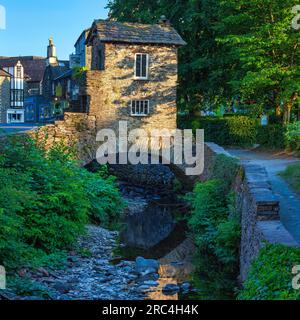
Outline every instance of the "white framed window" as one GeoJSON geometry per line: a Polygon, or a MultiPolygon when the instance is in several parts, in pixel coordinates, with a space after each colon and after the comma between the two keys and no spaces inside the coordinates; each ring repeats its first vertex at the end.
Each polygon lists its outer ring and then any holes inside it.
{"type": "Polygon", "coordinates": [[[135,79],[140,80],[148,80],[149,74],[149,54],[141,53],[137,53],[135,56],[135,79]]]}
{"type": "Polygon", "coordinates": [[[150,112],[150,101],[148,100],[132,100],[131,105],[131,115],[134,116],[140,116],[140,117],[144,116],[148,116],[150,112]]]}
{"type": "Polygon", "coordinates": [[[24,110],[18,109],[20,110],[12,109],[8,109],[7,112],[7,123],[24,123],[24,110]]]}

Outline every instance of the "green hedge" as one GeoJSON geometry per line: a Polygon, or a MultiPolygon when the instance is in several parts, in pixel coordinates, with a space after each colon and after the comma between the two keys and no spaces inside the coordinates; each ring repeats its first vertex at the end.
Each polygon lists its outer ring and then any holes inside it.
{"type": "Polygon", "coordinates": [[[239,116],[235,117],[215,118],[201,118],[200,120],[196,120],[192,122],[192,129],[198,129],[200,128],[205,130],[205,136],[206,141],[211,141],[221,145],[230,145],[243,146],[252,145],[256,143],[257,128],[257,120],[244,116],[239,116]]]}
{"type": "Polygon", "coordinates": [[[295,151],[300,151],[300,122],[286,126],[278,124],[270,124],[266,126],[261,126],[258,119],[254,119],[246,116],[229,116],[224,118],[210,117],[205,117],[191,121],[191,126],[185,123],[186,127],[192,127],[192,129],[205,129],[205,140],[208,142],[214,142],[223,146],[237,146],[242,147],[253,146],[254,144],[258,144],[265,148],[274,149],[284,149],[286,148],[295,151]]]}
{"type": "Polygon", "coordinates": [[[296,248],[292,248],[280,245],[268,245],[262,249],[258,257],[253,264],[250,271],[249,276],[244,286],[244,290],[242,290],[238,296],[239,300],[300,300],[300,290],[294,290],[292,286],[292,282],[294,275],[291,273],[294,267],[300,264],[300,250],[296,248]]]}
{"type": "Polygon", "coordinates": [[[257,129],[257,136],[256,143],[264,147],[272,149],[285,149],[286,147],[286,140],[285,136],[286,130],[284,126],[277,124],[271,124],[267,126],[258,126],[257,129]]]}

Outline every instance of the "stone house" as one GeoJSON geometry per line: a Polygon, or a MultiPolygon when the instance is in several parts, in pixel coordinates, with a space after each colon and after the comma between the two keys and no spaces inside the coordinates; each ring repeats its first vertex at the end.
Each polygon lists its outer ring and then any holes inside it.
{"type": "Polygon", "coordinates": [[[74,46],[75,48],[75,54],[70,55],[70,61],[71,69],[73,66],[86,67],[91,70],[91,47],[86,45],[86,41],[90,31],[90,29],[85,29],[81,34],[77,40],[74,46]]]}
{"type": "Polygon", "coordinates": [[[6,123],[7,121],[7,110],[9,109],[10,105],[10,88],[11,78],[12,76],[7,72],[1,68],[0,69],[0,123],[6,123]]]}
{"type": "Polygon", "coordinates": [[[69,61],[59,60],[57,56],[56,47],[53,42],[52,38],[49,39],[49,44],[47,48],[47,53],[46,66],[45,71],[43,75],[42,86],[42,93],[43,97],[49,101],[54,101],[56,96],[56,87],[55,83],[56,79],[66,73],[70,70],[69,65],[69,61]]]}
{"type": "Polygon", "coordinates": [[[176,107],[178,72],[178,48],[186,44],[166,18],[162,17],[158,24],[150,25],[131,23],[122,23],[106,20],[95,20],[88,33],[86,43],[91,50],[91,70],[87,71],[83,77],[80,89],[81,110],[85,110],[88,115],[96,117],[96,125],[97,129],[106,128],[117,128],[120,120],[128,121],[130,128],[159,129],[177,129],[177,111],[176,107]]]}
{"type": "Polygon", "coordinates": [[[41,88],[43,76],[46,68],[46,61],[45,57],[33,56],[20,56],[16,57],[0,57],[0,65],[4,68],[11,68],[16,66],[19,61],[23,65],[26,83],[25,89],[24,96],[33,96],[41,94],[41,88]]]}
{"type": "MultiPolygon", "coordinates": [[[[6,89],[5,92],[5,106],[3,103],[3,113],[7,114],[3,116],[2,119],[4,123],[24,123],[25,119],[24,100],[26,89],[25,75],[24,68],[19,60],[17,63],[10,66],[2,66],[2,70],[3,70],[11,76],[9,84],[10,88],[8,94],[6,89]],[[6,102],[9,98],[9,103],[6,102]]],[[[7,80],[4,85],[7,89],[7,80]]]]}
{"type": "Polygon", "coordinates": [[[6,103],[6,117],[2,116],[0,122],[7,123],[37,122],[48,112],[43,112],[46,105],[44,101],[41,106],[42,96],[42,81],[44,73],[46,69],[46,58],[34,56],[22,56],[18,57],[0,57],[0,64],[6,72],[8,72],[11,76],[11,86],[9,94],[10,99],[9,103],[6,103]]]}

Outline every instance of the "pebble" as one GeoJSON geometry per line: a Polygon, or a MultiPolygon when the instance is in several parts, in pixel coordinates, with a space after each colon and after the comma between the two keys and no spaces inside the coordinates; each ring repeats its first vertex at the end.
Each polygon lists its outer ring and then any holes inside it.
{"type": "Polygon", "coordinates": [[[163,293],[167,295],[170,294],[172,295],[178,293],[180,291],[180,287],[178,285],[172,284],[167,284],[163,289],[163,293]]]}
{"type": "MultiPolygon", "coordinates": [[[[136,266],[135,262],[125,261],[121,261],[118,266],[108,264],[113,259],[112,252],[117,245],[115,238],[118,237],[118,233],[109,231],[100,227],[94,226],[87,226],[87,235],[79,239],[77,246],[69,254],[67,265],[63,269],[53,270],[50,271],[43,268],[37,270],[32,276],[35,283],[42,285],[46,291],[51,292],[53,299],[58,300],[140,300],[144,299],[144,295],[141,289],[142,282],[140,282],[137,275],[133,274],[136,266]],[[91,252],[91,257],[81,257],[79,252],[83,247],[91,252]]],[[[20,275],[24,276],[29,272],[22,268],[20,275]]],[[[40,297],[29,297],[26,299],[43,299],[40,297]]]]}
{"type": "MultiPolygon", "coordinates": [[[[118,233],[109,231],[100,227],[94,226],[87,226],[87,235],[79,239],[76,247],[69,254],[67,265],[59,269],[47,269],[41,268],[32,273],[25,269],[19,271],[20,276],[31,275],[33,281],[44,288],[43,293],[48,292],[52,300],[130,300],[134,301],[139,300],[143,300],[146,298],[145,294],[157,287],[159,278],[158,271],[161,264],[156,260],[139,257],[135,261],[124,261],[114,258],[112,252],[117,246],[117,242],[111,241],[118,237],[118,233]],[[90,257],[82,257],[80,254],[82,248],[86,249],[91,253],[90,257]],[[118,266],[111,263],[115,261],[119,261],[118,266]]],[[[191,287],[189,283],[184,283],[180,286],[172,284],[166,285],[162,292],[166,295],[173,295],[177,293],[181,290],[185,292],[189,291],[191,287]]],[[[43,297],[37,297],[35,293],[25,299],[30,300],[43,300],[43,297]]],[[[15,300],[24,298],[16,296],[15,300]]]]}

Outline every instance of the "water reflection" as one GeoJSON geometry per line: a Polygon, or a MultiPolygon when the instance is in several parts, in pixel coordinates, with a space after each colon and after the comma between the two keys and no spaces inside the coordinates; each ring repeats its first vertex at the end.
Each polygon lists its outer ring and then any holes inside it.
{"type": "Polygon", "coordinates": [[[194,248],[194,246],[191,240],[187,239],[179,246],[165,257],[159,260],[161,264],[159,271],[159,278],[157,287],[152,287],[147,294],[147,300],[173,300],[173,301],[181,299],[181,295],[178,293],[171,294],[171,295],[164,293],[164,288],[168,285],[174,285],[178,286],[185,282],[189,282],[191,280],[190,277],[194,270],[194,267],[192,263],[194,248]]]}
{"type": "Polygon", "coordinates": [[[126,215],[124,223],[125,223],[125,230],[121,234],[121,239],[127,246],[144,249],[148,249],[153,247],[169,237],[175,227],[175,223],[173,218],[172,211],[169,207],[163,206],[156,203],[150,203],[145,206],[129,205],[130,212],[126,215]]]}

